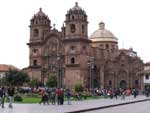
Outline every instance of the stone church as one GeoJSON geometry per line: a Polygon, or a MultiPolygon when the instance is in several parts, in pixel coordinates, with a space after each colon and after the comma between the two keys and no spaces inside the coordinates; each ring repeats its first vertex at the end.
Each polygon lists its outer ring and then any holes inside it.
{"type": "Polygon", "coordinates": [[[137,88],[141,88],[143,83],[140,73],[143,69],[143,61],[138,57],[136,52],[132,48],[128,49],[118,49],[118,40],[113,33],[105,28],[105,22],[99,22],[99,28],[93,32],[93,34],[88,38],[88,17],[85,11],[76,3],[74,7],[68,10],[65,16],[66,17],[63,25],[60,32],[55,28],[55,24],[52,28],[51,21],[47,15],[43,12],[41,8],[39,10],[32,18],[30,21],[30,39],[28,44],[29,48],[29,66],[25,69],[28,73],[32,79],[37,79],[45,83],[48,77],[52,75],[57,76],[57,87],[61,87],[72,88],[77,84],[81,84],[85,88],[92,88],[96,87],[105,88],[109,87],[116,88],[122,87],[123,88],[129,87],[132,88],[136,87],[137,88]]]}

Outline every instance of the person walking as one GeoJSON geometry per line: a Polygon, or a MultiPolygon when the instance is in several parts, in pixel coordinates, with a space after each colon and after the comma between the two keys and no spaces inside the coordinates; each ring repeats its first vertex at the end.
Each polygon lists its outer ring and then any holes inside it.
{"type": "Polygon", "coordinates": [[[52,89],[51,96],[51,101],[52,105],[55,105],[56,103],[56,93],[55,89],[52,89]]]}
{"type": "Polygon", "coordinates": [[[0,106],[1,104],[3,109],[4,107],[5,95],[5,91],[4,87],[1,87],[0,90],[0,106]]]}
{"type": "Polygon", "coordinates": [[[122,90],[121,94],[122,96],[122,100],[125,100],[126,92],[126,90],[122,90]]]}
{"type": "Polygon", "coordinates": [[[70,105],[71,105],[71,99],[70,101],[71,95],[69,88],[68,90],[67,88],[66,92],[67,104],[70,105]]]}
{"type": "Polygon", "coordinates": [[[9,102],[9,106],[7,107],[11,108],[14,107],[12,105],[14,93],[14,89],[11,85],[8,89],[7,94],[8,94],[9,102]]]}
{"type": "Polygon", "coordinates": [[[43,103],[45,105],[46,100],[45,102],[45,96],[46,94],[45,89],[43,90],[41,90],[41,99],[39,103],[39,104],[43,103]]]}

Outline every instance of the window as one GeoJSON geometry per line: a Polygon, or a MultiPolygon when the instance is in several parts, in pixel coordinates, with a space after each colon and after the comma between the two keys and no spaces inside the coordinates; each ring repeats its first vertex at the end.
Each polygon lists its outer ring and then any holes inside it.
{"type": "Polygon", "coordinates": [[[38,29],[34,29],[34,37],[38,37],[39,35],[39,30],[38,29]]]}
{"type": "Polygon", "coordinates": [[[38,50],[37,49],[33,49],[33,53],[37,53],[38,50]]]}
{"type": "Polygon", "coordinates": [[[109,45],[107,43],[106,45],[106,49],[109,49],[109,45]]]}
{"type": "Polygon", "coordinates": [[[75,30],[75,24],[71,24],[70,27],[72,33],[75,33],[76,28],[75,30]]]}
{"type": "Polygon", "coordinates": [[[36,22],[35,20],[35,24],[38,24],[37,20],[36,22]]]}
{"type": "Polygon", "coordinates": [[[148,79],[149,79],[149,75],[146,75],[145,78],[148,79]]]}
{"type": "Polygon", "coordinates": [[[138,85],[138,80],[135,80],[135,85],[138,85]]]}
{"type": "Polygon", "coordinates": [[[84,25],[82,25],[82,33],[84,33],[84,25]]]}
{"type": "Polygon", "coordinates": [[[75,58],[73,56],[71,59],[71,64],[75,64],[75,58]]]}
{"type": "Polygon", "coordinates": [[[112,81],[110,79],[109,81],[109,86],[113,85],[112,84],[112,81]]]}
{"type": "Polygon", "coordinates": [[[73,15],[72,18],[73,21],[75,19],[73,15]]]}
{"type": "Polygon", "coordinates": [[[71,46],[70,50],[71,48],[70,52],[71,54],[75,54],[76,50],[75,51],[75,46],[71,46]]]}
{"type": "Polygon", "coordinates": [[[71,46],[71,50],[75,50],[75,47],[73,46],[71,46]]]}
{"type": "Polygon", "coordinates": [[[33,62],[33,66],[37,66],[37,60],[34,60],[33,62]]]}
{"type": "Polygon", "coordinates": [[[98,45],[101,47],[103,47],[103,44],[98,45]]]}

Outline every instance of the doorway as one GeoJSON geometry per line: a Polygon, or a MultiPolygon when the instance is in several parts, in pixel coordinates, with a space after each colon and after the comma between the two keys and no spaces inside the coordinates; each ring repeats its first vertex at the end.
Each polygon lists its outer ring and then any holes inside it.
{"type": "Polygon", "coordinates": [[[120,88],[124,89],[127,88],[127,84],[125,80],[121,80],[120,83],[120,88]]]}

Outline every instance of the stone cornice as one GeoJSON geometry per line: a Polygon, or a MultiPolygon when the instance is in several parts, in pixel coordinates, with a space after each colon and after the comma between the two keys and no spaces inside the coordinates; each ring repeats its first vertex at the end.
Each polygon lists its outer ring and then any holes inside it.
{"type": "Polygon", "coordinates": [[[82,42],[91,43],[91,40],[86,39],[82,38],[67,38],[69,39],[64,39],[63,41],[64,43],[71,42],[82,42]]]}

